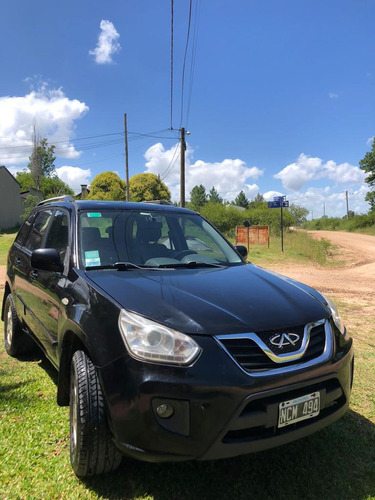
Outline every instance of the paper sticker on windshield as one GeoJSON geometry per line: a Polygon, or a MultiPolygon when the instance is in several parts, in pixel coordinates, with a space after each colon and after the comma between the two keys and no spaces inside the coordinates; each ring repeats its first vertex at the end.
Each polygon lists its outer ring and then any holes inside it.
{"type": "Polygon", "coordinates": [[[94,251],[85,251],[85,266],[87,267],[96,266],[100,266],[101,264],[99,254],[100,253],[96,250],[92,250],[94,251]]]}
{"type": "Polygon", "coordinates": [[[98,213],[95,212],[91,213],[87,213],[87,216],[90,218],[98,218],[102,217],[101,213],[98,213]]]}

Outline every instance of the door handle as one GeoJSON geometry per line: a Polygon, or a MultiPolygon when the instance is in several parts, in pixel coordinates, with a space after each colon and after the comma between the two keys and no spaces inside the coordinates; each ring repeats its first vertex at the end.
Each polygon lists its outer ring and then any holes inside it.
{"type": "Polygon", "coordinates": [[[15,262],[17,265],[21,263],[21,260],[18,256],[15,260],[15,262]]]}
{"type": "Polygon", "coordinates": [[[37,277],[38,279],[38,271],[34,270],[30,272],[31,277],[36,279],[37,277]]]}

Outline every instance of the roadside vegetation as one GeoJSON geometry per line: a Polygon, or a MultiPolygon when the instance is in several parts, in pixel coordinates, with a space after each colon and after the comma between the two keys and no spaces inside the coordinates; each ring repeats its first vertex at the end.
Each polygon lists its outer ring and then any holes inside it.
{"type": "Polygon", "coordinates": [[[352,213],[349,213],[349,218],[328,217],[326,216],[318,219],[314,219],[303,224],[303,228],[310,230],[325,230],[340,231],[357,232],[371,235],[375,235],[375,211],[372,211],[367,214],[360,215],[356,215],[352,213]]]}

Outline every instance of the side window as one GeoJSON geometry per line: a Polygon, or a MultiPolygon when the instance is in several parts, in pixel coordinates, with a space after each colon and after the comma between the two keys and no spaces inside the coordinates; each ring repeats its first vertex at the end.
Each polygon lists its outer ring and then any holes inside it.
{"type": "Polygon", "coordinates": [[[24,246],[28,249],[32,251],[42,247],[42,243],[49,223],[52,215],[52,210],[45,210],[40,212],[36,217],[34,224],[31,230],[24,246]]]}
{"type": "Polygon", "coordinates": [[[43,245],[44,248],[53,248],[57,250],[60,254],[62,261],[64,261],[69,241],[68,217],[66,213],[57,209],[52,220],[49,227],[47,236],[45,241],[43,245]]]}
{"type": "Polygon", "coordinates": [[[23,245],[28,234],[31,226],[35,217],[35,213],[31,215],[28,218],[21,227],[19,231],[15,240],[15,243],[21,246],[23,245]]]}

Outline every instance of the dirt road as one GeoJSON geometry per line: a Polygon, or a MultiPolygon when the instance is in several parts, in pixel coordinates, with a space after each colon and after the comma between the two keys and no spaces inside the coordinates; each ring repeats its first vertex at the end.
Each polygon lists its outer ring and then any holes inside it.
{"type": "Polygon", "coordinates": [[[309,266],[296,264],[276,265],[272,268],[276,271],[312,286],[324,293],[344,298],[353,297],[375,299],[375,237],[361,234],[330,231],[311,231],[310,234],[317,239],[327,239],[335,246],[333,253],[333,260],[335,267],[331,268],[315,266],[309,266]]]}

